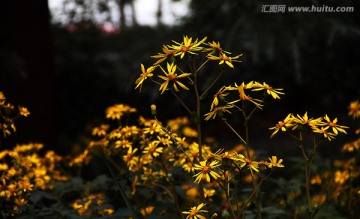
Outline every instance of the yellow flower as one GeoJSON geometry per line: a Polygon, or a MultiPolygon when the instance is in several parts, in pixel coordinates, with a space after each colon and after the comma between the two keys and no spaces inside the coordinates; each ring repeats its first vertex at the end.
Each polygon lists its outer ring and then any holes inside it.
{"type": "Polygon", "coordinates": [[[276,156],[272,156],[270,159],[269,157],[270,163],[268,163],[268,167],[270,168],[275,167],[284,167],[284,165],[282,163],[283,159],[279,159],[279,161],[276,156]]]}
{"type": "Polygon", "coordinates": [[[98,127],[94,127],[92,130],[92,135],[97,136],[104,136],[106,135],[106,131],[109,129],[109,125],[101,124],[103,125],[101,125],[98,127]]]}
{"type": "Polygon", "coordinates": [[[194,168],[195,170],[199,170],[200,172],[194,175],[195,178],[196,176],[195,183],[200,183],[200,182],[204,177],[207,182],[210,182],[210,176],[211,176],[215,179],[219,178],[220,176],[215,170],[221,165],[217,162],[219,161],[212,161],[208,164],[206,160],[204,161],[200,161],[200,164],[195,164],[194,168]]]}
{"type": "Polygon", "coordinates": [[[263,106],[261,103],[262,101],[258,99],[254,99],[251,97],[245,94],[244,88],[245,89],[247,88],[244,82],[243,81],[241,85],[237,87],[237,89],[239,93],[240,99],[246,101],[252,102],[254,105],[260,109],[262,109],[262,105],[263,106]]]}
{"type": "Polygon", "coordinates": [[[188,36],[184,36],[183,38],[183,42],[179,43],[180,42],[173,41],[176,45],[169,46],[176,51],[175,54],[175,56],[180,56],[181,60],[183,58],[186,53],[195,54],[196,54],[195,52],[201,51],[203,48],[199,46],[206,41],[207,37],[204,38],[200,41],[199,42],[197,38],[193,43],[191,36],[190,39],[188,36]]]}
{"type": "Polygon", "coordinates": [[[123,115],[128,113],[132,113],[137,111],[136,109],[131,107],[127,105],[121,104],[116,104],[112,106],[111,106],[106,109],[106,118],[110,118],[114,120],[116,120],[114,119],[120,120],[123,115]]]}
{"type": "Polygon", "coordinates": [[[187,219],[206,219],[205,217],[198,213],[203,213],[208,211],[204,210],[200,210],[206,205],[205,203],[201,203],[200,205],[192,207],[191,208],[189,211],[184,211],[181,213],[188,215],[186,218],[187,219]]]}
{"type": "Polygon", "coordinates": [[[284,132],[288,130],[286,129],[295,125],[292,123],[293,119],[293,115],[292,114],[288,114],[286,118],[282,121],[280,121],[274,126],[276,127],[272,127],[268,129],[270,130],[274,130],[274,131],[271,135],[270,137],[272,137],[280,130],[284,132]]]}
{"type": "Polygon", "coordinates": [[[275,99],[280,99],[280,96],[278,95],[284,95],[284,93],[280,91],[284,89],[280,88],[273,88],[264,82],[263,83],[263,84],[255,82],[254,88],[253,91],[266,90],[267,94],[272,96],[275,99]]]}
{"type": "Polygon", "coordinates": [[[5,104],[6,97],[5,96],[3,92],[0,92],[0,106],[5,104]]]}
{"type": "Polygon", "coordinates": [[[219,56],[215,56],[211,54],[207,54],[209,55],[207,57],[211,60],[219,60],[219,65],[225,64],[232,68],[234,68],[233,64],[231,63],[234,62],[243,62],[239,60],[235,60],[237,59],[243,55],[244,54],[237,55],[239,56],[230,57],[228,56],[224,53],[220,53],[219,56]]]}
{"type": "Polygon", "coordinates": [[[341,133],[347,134],[345,130],[343,129],[348,128],[350,127],[338,125],[337,122],[337,118],[335,118],[332,122],[330,119],[328,116],[329,115],[325,115],[324,119],[326,122],[327,127],[331,128],[334,134],[337,135],[338,135],[338,132],[343,132],[341,133]]]}
{"type": "Polygon", "coordinates": [[[203,192],[204,190],[204,196],[205,198],[210,197],[215,195],[215,189],[205,189],[204,187],[203,192]]]}
{"type": "Polygon", "coordinates": [[[184,73],[180,75],[175,74],[177,67],[174,63],[169,64],[168,62],[167,65],[167,72],[160,66],[163,72],[166,76],[159,75],[158,77],[164,80],[166,82],[163,82],[160,86],[161,95],[165,90],[166,90],[169,84],[170,81],[171,83],[172,81],[174,90],[178,92],[179,91],[177,87],[177,85],[186,90],[189,90],[185,85],[178,81],[178,79],[183,78],[189,77],[192,74],[190,73],[184,73]]]}
{"type": "Polygon", "coordinates": [[[124,148],[128,148],[132,146],[132,142],[131,142],[128,140],[123,138],[123,139],[115,141],[115,148],[119,148],[120,147],[124,148]]]}
{"type": "Polygon", "coordinates": [[[233,106],[235,105],[227,105],[225,106],[220,106],[216,107],[210,112],[205,114],[204,117],[205,115],[205,120],[207,121],[211,119],[215,119],[218,114],[221,118],[224,112],[226,112],[231,114],[231,113],[228,109],[235,107],[233,106]]]}
{"type": "Polygon", "coordinates": [[[358,100],[351,102],[349,106],[348,107],[349,110],[348,115],[355,119],[360,117],[360,104],[358,100]]]}
{"type": "Polygon", "coordinates": [[[140,76],[135,82],[136,86],[135,88],[136,90],[139,86],[140,87],[140,91],[141,91],[143,82],[148,78],[146,77],[151,77],[153,76],[152,72],[155,70],[156,66],[152,66],[148,68],[145,71],[145,68],[143,64],[141,64],[141,68],[142,72],[140,76]]]}
{"type": "Polygon", "coordinates": [[[323,128],[325,127],[317,128],[313,129],[314,134],[315,133],[319,133],[324,135],[323,136],[329,140],[330,142],[333,138],[334,140],[336,135],[337,134],[326,131],[329,129],[329,126],[327,127],[323,128]]]}
{"type": "Polygon", "coordinates": [[[297,129],[299,126],[300,125],[308,125],[310,128],[315,129],[316,129],[318,125],[322,125],[323,123],[321,122],[322,118],[312,119],[314,118],[308,118],[307,112],[302,116],[301,117],[298,113],[297,116],[293,118],[293,122],[298,124],[296,124],[294,125],[293,130],[297,129]]]}
{"type": "Polygon", "coordinates": [[[192,162],[187,162],[183,164],[182,167],[186,172],[192,173],[194,170],[194,166],[192,162]]]}
{"type": "Polygon", "coordinates": [[[25,107],[20,106],[18,107],[19,109],[20,116],[21,114],[22,116],[27,117],[29,114],[30,116],[30,111],[25,107]]]}
{"type": "Polygon", "coordinates": [[[144,148],[143,153],[146,154],[150,155],[154,157],[158,157],[163,151],[163,147],[157,147],[157,143],[155,142],[150,142],[148,146],[144,148]]]}
{"type": "Polygon", "coordinates": [[[169,46],[163,45],[163,48],[162,49],[164,53],[159,53],[156,55],[150,57],[160,59],[155,63],[154,64],[154,65],[158,65],[163,62],[169,58],[171,62],[174,61],[172,58],[174,55],[176,51],[177,50],[170,49],[169,46]]]}
{"type": "Polygon", "coordinates": [[[136,153],[138,149],[136,147],[133,151],[132,147],[129,147],[126,155],[123,156],[123,159],[125,163],[126,163],[130,170],[131,171],[133,170],[135,166],[139,163],[139,158],[134,154],[136,153]]]}

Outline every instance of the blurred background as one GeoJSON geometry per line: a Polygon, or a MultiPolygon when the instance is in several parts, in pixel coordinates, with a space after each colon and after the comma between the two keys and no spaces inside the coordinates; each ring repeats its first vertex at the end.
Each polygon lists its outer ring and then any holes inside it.
{"type": "MultiPolygon", "coordinates": [[[[219,41],[224,49],[230,51],[235,55],[243,53],[242,63],[236,65],[235,70],[226,76],[222,83],[229,84],[252,81],[266,82],[274,87],[284,88],[286,95],[279,101],[268,101],[263,111],[259,111],[251,125],[253,129],[253,144],[260,149],[282,150],[287,141],[280,138],[268,139],[271,132],[267,129],[290,113],[304,114],[308,110],[309,116],[318,117],[327,113],[331,118],[338,117],[341,124],[352,126],[352,122],[347,116],[347,105],[360,97],[359,81],[360,31],[360,20],[359,1],[282,1],[224,0],[220,1],[198,0],[2,0],[0,4],[0,87],[10,102],[28,107],[32,115],[28,118],[19,120],[16,134],[5,140],[6,144],[11,146],[17,142],[43,142],[48,148],[65,155],[77,144],[81,143],[92,125],[103,122],[106,107],[116,103],[128,104],[138,109],[140,114],[150,117],[149,104],[156,104],[163,120],[187,114],[170,94],[159,95],[158,87],[146,82],[141,93],[134,89],[135,81],[141,73],[140,64],[147,66],[153,63],[150,56],[160,52],[163,44],[171,44],[171,40],[181,41],[184,34],[198,39],[207,36],[209,41],[219,41]],[[327,12],[310,13],[270,13],[262,12],[262,8],[268,5],[333,7],[354,6],[354,12],[333,13],[327,12]]],[[[213,121],[205,124],[208,135],[214,135],[226,145],[235,143],[236,139],[220,122],[213,121]]],[[[324,146],[322,153],[337,153],[340,145],[332,150],[324,146]]],[[[242,120],[234,117],[233,125],[241,130],[242,120]]],[[[204,78],[204,84],[208,83],[213,78],[204,78]]]]}

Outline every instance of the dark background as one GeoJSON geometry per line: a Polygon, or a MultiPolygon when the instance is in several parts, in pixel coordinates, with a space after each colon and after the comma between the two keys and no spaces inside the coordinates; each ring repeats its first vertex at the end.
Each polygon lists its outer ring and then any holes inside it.
{"type": "MultiPolygon", "coordinates": [[[[142,93],[134,90],[134,82],[141,72],[140,62],[148,66],[154,61],[149,57],[160,51],[163,44],[171,44],[171,40],[181,41],[184,35],[201,38],[208,36],[208,41],[219,41],[225,50],[231,51],[235,55],[243,52],[243,60],[222,82],[226,84],[255,80],[267,83],[275,87],[284,88],[286,95],[280,100],[266,102],[264,111],[259,111],[250,125],[252,129],[252,144],[260,149],[282,151],[288,142],[280,136],[269,140],[271,132],[267,129],[290,113],[304,114],[308,110],[309,116],[318,117],[327,113],[331,118],[338,117],[341,124],[352,126],[353,122],[347,116],[347,107],[349,102],[359,98],[360,16],[359,1],[264,1],[245,0],[241,1],[224,0],[220,1],[197,0],[190,1],[190,13],[181,19],[177,25],[164,25],[162,21],[162,7],[157,12],[158,24],[154,26],[142,26],[137,24],[135,14],[123,11],[125,7],[133,8],[133,1],[129,0],[108,1],[98,0],[94,11],[85,0],[67,0],[64,4],[72,4],[74,8],[64,7],[62,15],[66,18],[62,24],[51,18],[47,0],[5,0],[0,2],[0,89],[7,97],[9,102],[26,106],[32,112],[28,118],[16,120],[18,131],[4,142],[10,148],[16,143],[43,142],[47,148],[66,154],[77,144],[81,144],[91,125],[102,122],[106,107],[116,103],[125,103],[139,109],[139,113],[150,118],[149,105],[157,103],[162,120],[186,114],[172,96],[165,93],[161,95],[151,83],[145,83],[142,93]],[[354,6],[354,13],[261,13],[261,7],[268,4],[283,4],[287,6],[354,6]],[[115,2],[118,6],[120,17],[114,20],[108,16],[105,20],[116,25],[117,31],[111,34],[103,31],[101,24],[96,17],[97,12],[109,16],[109,2],[115,2]]],[[[236,144],[236,138],[218,121],[212,121],[205,124],[206,134],[218,137],[225,146],[236,144]]],[[[321,150],[325,154],[337,153],[339,146],[337,142],[337,147],[330,149],[326,146],[321,150]]],[[[234,117],[233,123],[235,127],[241,130],[242,124],[241,118],[234,117]]],[[[203,77],[204,85],[212,77],[203,77]]],[[[340,137],[340,142],[347,140],[346,136],[340,137]]],[[[160,3],[154,0],[154,4],[160,3]]]]}

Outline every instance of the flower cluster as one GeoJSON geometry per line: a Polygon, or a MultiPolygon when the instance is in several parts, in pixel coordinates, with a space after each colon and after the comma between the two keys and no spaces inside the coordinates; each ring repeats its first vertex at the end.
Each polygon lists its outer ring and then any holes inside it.
{"type": "Polygon", "coordinates": [[[269,128],[269,130],[274,130],[270,137],[272,137],[281,130],[284,132],[297,130],[298,131],[309,131],[313,133],[322,135],[322,136],[330,141],[336,137],[340,132],[346,134],[348,133],[344,130],[349,127],[337,124],[338,120],[337,118],[331,120],[326,113],[325,116],[316,118],[309,118],[307,112],[302,116],[298,114],[296,116],[292,114],[288,114],[284,120],[280,121],[273,127],[269,128]]]}
{"type": "MultiPolygon", "coordinates": [[[[151,66],[147,68],[141,63],[141,73],[139,78],[135,82],[136,86],[135,89],[139,88],[140,91],[145,80],[150,79],[161,87],[158,89],[163,93],[167,90],[178,92],[180,88],[185,90],[189,90],[185,82],[186,80],[191,84],[194,78],[193,72],[186,72],[178,66],[179,61],[195,55],[204,54],[205,58],[204,64],[210,61],[218,61],[220,66],[227,66],[231,68],[234,68],[233,62],[242,62],[238,59],[242,56],[242,54],[232,57],[228,55],[232,54],[222,49],[219,42],[206,42],[207,38],[206,37],[200,40],[196,39],[194,41],[192,37],[184,36],[182,42],[173,41],[173,45],[164,45],[162,49],[163,53],[159,53],[151,57],[158,60],[151,66]],[[155,73],[157,69],[160,69],[159,73],[155,73]],[[165,63],[166,66],[161,66],[165,63]]],[[[197,71],[202,67],[201,65],[197,71]]]]}
{"type": "Polygon", "coordinates": [[[92,216],[103,217],[114,214],[114,210],[113,207],[108,204],[105,195],[101,193],[96,193],[94,194],[88,194],[84,197],[77,199],[72,203],[72,207],[76,210],[79,215],[86,216],[92,216]]]}
{"type": "Polygon", "coordinates": [[[48,151],[44,156],[41,156],[37,153],[43,148],[43,144],[26,144],[22,145],[17,145],[13,150],[4,150],[0,152],[0,203],[4,208],[1,209],[1,213],[5,215],[13,215],[19,213],[21,210],[21,206],[25,205],[28,201],[28,198],[33,190],[44,190],[53,189],[53,181],[63,181],[68,179],[61,174],[57,165],[63,158],[52,151],[48,151]]]}
{"type": "Polygon", "coordinates": [[[283,95],[282,88],[274,88],[264,82],[263,83],[252,81],[248,83],[243,82],[239,85],[235,84],[234,86],[224,86],[217,91],[213,96],[213,100],[210,107],[210,112],[205,114],[205,120],[213,119],[217,116],[223,117],[224,113],[231,113],[230,109],[234,108],[241,111],[244,110],[244,103],[249,103],[253,104],[257,108],[262,109],[263,105],[263,101],[266,96],[270,96],[274,99],[280,99],[279,95],[283,95]],[[256,98],[249,92],[257,92],[263,90],[261,99],[256,98]],[[236,105],[238,102],[243,104],[240,106],[236,105]]]}
{"type": "Polygon", "coordinates": [[[11,135],[11,133],[16,131],[14,120],[20,117],[21,116],[26,117],[31,114],[30,113],[28,109],[26,107],[20,106],[15,107],[13,104],[9,103],[6,101],[6,97],[4,93],[0,91],[0,130],[2,133],[3,137],[7,137],[7,136],[11,135]]]}

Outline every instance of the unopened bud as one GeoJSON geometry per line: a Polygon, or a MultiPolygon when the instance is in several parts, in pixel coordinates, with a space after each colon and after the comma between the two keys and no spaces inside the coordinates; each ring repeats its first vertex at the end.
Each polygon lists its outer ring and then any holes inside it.
{"type": "Polygon", "coordinates": [[[156,116],[157,112],[156,110],[156,106],[157,105],[153,104],[151,106],[151,114],[154,116],[156,116]]]}

